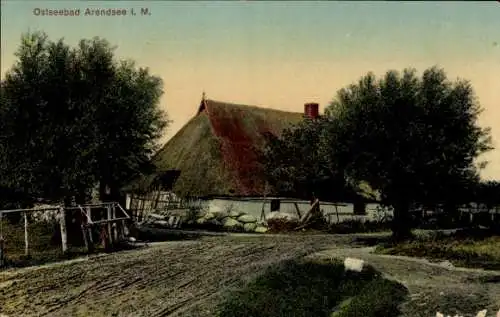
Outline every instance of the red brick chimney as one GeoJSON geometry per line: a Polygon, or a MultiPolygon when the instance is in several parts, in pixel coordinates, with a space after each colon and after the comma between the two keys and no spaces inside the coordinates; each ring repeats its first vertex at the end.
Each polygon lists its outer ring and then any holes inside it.
{"type": "Polygon", "coordinates": [[[317,103],[306,103],[304,106],[304,115],[312,119],[316,119],[319,115],[319,104],[317,103]]]}

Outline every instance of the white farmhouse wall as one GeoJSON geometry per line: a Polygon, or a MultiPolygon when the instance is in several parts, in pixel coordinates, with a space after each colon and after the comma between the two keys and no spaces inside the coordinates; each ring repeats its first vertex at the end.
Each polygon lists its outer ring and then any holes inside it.
{"type": "MultiPolygon", "coordinates": [[[[241,211],[254,216],[260,220],[263,206],[264,204],[264,214],[267,216],[270,212],[270,203],[268,199],[267,201],[256,199],[248,200],[244,199],[238,200],[218,198],[206,201],[203,202],[202,206],[211,212],[233,210],[241,211]]],[[[327,215],[331,222],[344,221],[353,219],[366,220],[375,220],[380,216],[376,209],[381,207],[379,204],[367,204],[366,209],[366,215],[354,215],[354,204],[346,203],[338,203],[337,205],[330,203],[321,203],[321,208],[326,216],[327,215]],[[338,220],[337,219],[337,210],[339,215],[338,220]]],[[[281,201],[280,208],[280,212],[296,214],[296,208],[293,202],[281,201]]],[[[296,203],[302,215],[310,209],[310,205],[308,201],[301,201],[296,203]]],[[[383,211],[389,215],[393,214],[388,210],[383,211]]]]}

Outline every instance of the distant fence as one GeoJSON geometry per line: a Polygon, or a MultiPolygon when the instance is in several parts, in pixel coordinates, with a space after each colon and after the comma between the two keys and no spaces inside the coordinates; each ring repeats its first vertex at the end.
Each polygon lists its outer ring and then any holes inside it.
{"type": "MultiPolygon", "coordinates": [[[[157,191],[142,195],[128,195],[126,207],[136,221],[143,221],[149,214],[158,212],[167,213],[171,210],[193,209],[222,210],[235,208],[261,219],[271,212],[273,200],[279,200],[279,211],[294,214],[300,214],[309,208],[309,201],[274,197],[241,197],[237,198],[225,197],[214,197],[208,200],[196,199],[182,199],[169,192],[157,191]]],[[[383,222],[392,219],[392,208],[385,207],[378,203],[368,203],[363,205],[360,212],[354,204],[337,202],[321,202],[320,207],[329,223],[333,224],[348,221],[368,221],[383,222]]],[[[488,208],[484,204],[473,203],[459,207],[458,213],[461,218],[460,222],[465,225],[471,223],[494,224],[500,221],[500,206],[488,208]]],[[[438,206],[432,209],[417,209],[411,210],[417,224],[425,221],[434,222],[436,218],[450,218],[450,216],[443,212],[443,208],[438,206]]]]}
{"type": "Polygon", "coordinates": [[[108,248],[128,235],[128,228],[126,223],[130,218],[129,214],[117,203],[112,202],[98,204],[80,205],[72,207],[53,206],[24,209],[0,210],[0,267],[4,266],[9,263],[28,261],[32,259],[37,261],[75,252],[80,253],[86,253],[93,252],[97,244],[101,244],[104,248],[108,248]]]}
{"type": "Polygon", "coordinates": [[[434,223],[437,225],[441,224],[443,225],[447,224],[460,225],[479,225],[487,227],[500,227],[500,206],[487,206],[486,204],[474,203],[469,203],[471,204],[459,206],[452,214],[445,212],[444,206],[438,206],[434,208],[420,208],[412,210],[412,214],[416,218],[417,222],[428,224],[434,223]]]}
{"type": "Polygon", "coordinates": [[[127,195],[125,208],[130,212],[132,218],[137,221],[140,222],[146,218],[151,213],[158,211],[165,211],[179,209],[201,208],[203,201],[200,199],[195,198],[189,199],[182,199],[171,193],[159,191],[160,192],[153,192],[143,195],[139,195],[129,194],[127,195]]]}

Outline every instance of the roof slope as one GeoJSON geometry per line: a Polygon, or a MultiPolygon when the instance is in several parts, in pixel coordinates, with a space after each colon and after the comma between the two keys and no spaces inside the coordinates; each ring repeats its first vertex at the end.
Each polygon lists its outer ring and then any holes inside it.
{"type": "MultiPolygon", "coordinates": [[[[266,132],[278,135],[287,127],[300,121],[303,117],[302,113],[294,113],[265,108],[227,103],[210,100],[203,100],[197,115],[193,118],[157,153],[153,159],[159,173],[172,169],[181,170],[180,175],[174,185],[173,190],[178,194],[184,196],[209,196],[213,195],[230,196],[259,196],[264,193],[265,185],[262,169],[258,161],[258,151],[264,145],[266,132]]],[[[139,186],[143,187],[152,182],[153,175],[142,180],[139,186]]]]}

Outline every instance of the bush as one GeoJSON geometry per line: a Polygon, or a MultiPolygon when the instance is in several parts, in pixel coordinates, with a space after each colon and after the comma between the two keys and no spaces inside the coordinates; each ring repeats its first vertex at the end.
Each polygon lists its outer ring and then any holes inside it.
{"type": "Polygon", "coordinates": [[[281,219],[270,219],[266,221],[270,232],[276,233],[280,232],[284,232],[293,231],[299,226],[299,221],[297,220],[281,219]]]}
{"type": "Polygon", "coordinates": [[[390,222],[366,221],[362,221],[358,219],[354,219],[352,220],[347,220],[340,223],[330,225],[328,229],[328,233],[346,234],[351,233],[360,233],[377,232],[390,230],[391,226],[390,222]]]}

